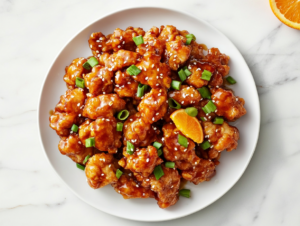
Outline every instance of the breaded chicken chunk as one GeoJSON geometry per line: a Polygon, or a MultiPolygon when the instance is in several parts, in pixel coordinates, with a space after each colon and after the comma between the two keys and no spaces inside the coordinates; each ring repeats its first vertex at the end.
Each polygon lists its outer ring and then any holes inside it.
{"type": "Polygon", "coordinates": [[[168,106],[167,99],[167,94],[166,90],[162,89],[156,89],[152,88],[151,91],[144,96],[143,99],[138,106],[138,110],[141,114],[144,121],[147,123],[151,124],[159,120],[164,116],[167,111],[168,106]]]}
{"type": "Polygon", "coordinates": [[[91,119],[96,119],[99,117],[111,117],[116,113],[124,109],[125,107],[126,102],[122,99],[116,94],[105,94],[95,97],[89,98],[86,102],[85,106],[83,110],[83,116],[87,117],[91,119]]]}
{"type": "Polygon", "coordinates": [[[169,97],[174,99],[176,101],[181,104],[181,106],[185,107],[196,104],[200,101],[201,97],[200,93],[196,89],[191,86],[186,85],[182,85],[180,88],[180,90],[175,90],[171,91],[168,93],[169,97]]]}
{"type": "Polygon", "coordinates": [[[60,100],[58,104],[56,105],[55,110],[55,111],[62,112],[71,113],[75,113],[77,114],[82,113],[82,109],[83,109],[86,97],[86,95],[83,89],[79,88],[75,88],[77,89],[67,90],[65,94],[60,97],[60,100]]]}
{"type": "Polygon", "coordinates": [[[98,65],[94,67],[93,67],[92,71],[84,76],[85,84],[85,85],[89,90],[90,93],[94,95],[105,94],[107,94],[112,93],[113,89],[113,77],[114,75],[112,71],[108,70],[108,68],[98,65]]]}
{"type": "Polygon", "coordinates": [[[174,26],[170,25],[165,25],[167,26],[161,26],[161,31],[158,38],[161,40],[165,41],[163,42],[173,41],[177,38],[176,37],[180,35],[180,31],[174,26]]]}
{"type": "Polygon", "coordinates": [[[116,129],[117,121],[114,117],[109,117],[105,118],[99,118],[96,120],[92,122],[88,121],[83,124],[79,127],[79,136],[81,140],[82,143],[85,144],[85,140],[92,137],[95,139],[95,146],[98,150],[103,151],[107,151],[110,153],[117,153],[119,147],[120,148],[122,144],[121,140],[122,134],[122,133],[117,131],[116,129]]]}
{"type": "Polygon", "coordinates": [[[125,72],[119,71],[117,71],[115,75],[115,88],[114,90],[121,98],[126,97],[132,97],[132,98],[136,97],[138,87],[139,83],[132,78],[133,77],[129,75],[125,72]]]}
{"type": "Polygon", "coordinates": [[[196,61],[191,61],[193,62],[189,62],[188,67],[189,71],[192,73],[189,77],[188,75],[186,82],[190,85],[195,87],[196,88],[200,88],[207,85],[209,81],[202,79],[202,74],[204,70],[210,71],[213,75],[215,71],[215,68],[211,65],[210,64],[196,61]]]}
{"type": "Polygon", "coordinates": [[[213,101],[217,108],[216,114],[219,116],[224,116],[225,119],[231,122],[236,120],[246,114],[246,110],[244,107],[245,102],[244,99],[237,96],[234,96],[233,92],[229,90],[225,90],[221,88],[216,88],[218,89],[211,89],[212,95],[211,97],[213,101]]]}
{"type": "Polygon", "coordinates": [[[51,128],[56,131],[56,133],[60,136],[67,136],[70,134],[70,130],[73,124],[76,124],[76,122],[78,118],[76,113],[66,113],[54,112],[54,114],[53,114],[49,117],[50,125],[51,128]]]}
{"type": "Polygon", "coordinates": [[[93,154],[93,147],[86,148],[79,138],[78,134],[71,134],[67,137],[62,137],[58,145],[59,150],[63,156],[64,155],[65,155],[72,159],[74,162],[82,164],[86,156],[92,156],[93,154]]]}
{"type": "Polygon", "coordinates": [[[76,78],[83,78],[83,74],[86,74],[87,72],[87,71],[84,67],[83,69],[83,64],[88,60],[84,58],[76,58],[78,59],[74,59],[70,65],[65,68],[65,71],[66,73],[63,78],[66,83],[68,89],[74,89],[76,86],[76,78]]]}
{"type": "Polygon", "coordinates": [[[114,158],[112,154],[98,153],[100,154],[96,154],[90,158],[89,159],[87,163],[85,168],[85,172],[87,179],[87,181],[91,188],[96,189],[103,187],[109,184],[115,183],[119,180],[116,176],[116,171],[118,167],[117,164],[116,160],[114,158]]]}
{"type": "Polygon", "coordinates": [[[104,60],[105,66],[111,71],[116,71],[122,69],[123,67],[127,67],[136,64],[137,61],[139,57],[139,55],[138,53],[125,50],[119,50],[119,51],[114,53],[104,60]]]}
{"type": "Polygon", "coordinates": [[[156,148],[152,146],[148,146],[147,148],[136,148],[133,154],[131,155],[126,151],[126,147],[123,148],[123,153],[124,157],[119,161],[119,165],[126,169],[128,169],[132,172],[141,174],[144,177],[148,177],[153,171],[155,166],[160,164],[164,161],[162,159],[158,157],[157,150],[156,148]]]}
{"type": "Polygon", "coordinates": [[[94,32],[96,33],[92,33],[88,41],[89,42],[89,46],[92,51],[92,54],[96,57],[100,57],[101,54],[105,52],[108,52],[112,50],[112,46],[111,45],[106,43],[108,40],[108,38],[100,32],[94,32]]]}
{"type": "Polygon", "coordinates": [[[214,65],[215,65],[217,72],[221,74],[224,78],[227,74],[228,75],[230,68],[228,65],[230,57],[224,54],[220,53],[219,49],[217,48],[212,48],[208,50],[208,53],[201,61],[210,63],[214,65]]]}

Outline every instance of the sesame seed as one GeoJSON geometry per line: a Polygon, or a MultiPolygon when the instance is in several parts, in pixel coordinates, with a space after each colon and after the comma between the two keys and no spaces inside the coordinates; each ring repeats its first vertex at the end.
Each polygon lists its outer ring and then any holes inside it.
{"type": "Polygon", "coordinates": [[[118,48],[121,48],[121,45],[118,45],[118,48]]]}
{"type": "Polygon", "coordinates": [[[103,172],[101,175],[102,176],[104,176],[103,172]]]}
{"type": "Polygon", "coordinates": [[[143,196],[145,196],[145,193],[143,193],[143,196]]]}
{"type": "Polygon", "coordinates": [[[106,119],[106,121],[111,121],[108,119],[106,119]]]}
{"type": "Polygon", "coordinates": [[[155,65],[153,63],[151,67],[154,68],[155,65]]]}
{"type": "Polygon", "coordinates": [[[149,162],[149,158],[147,158],[146,162],[149,162]]]}
{"type": "Polygon", "coordinates": [[[149,181],[149,179],[146,179],[146,181],[149,181]]]}
{"type": "Polygon", "coordinates": [[[91,48],[94,46],[90,45],[90,49],[91,48]]]}
{"type": "Polygon", "coordinates": [[[146,77],[145,79],[147,82],[148,78],[148,77],[146,77]]]}
{"type": "Polygon", "coordinates": [[[111,100],[109,103],[109,106],[112,106],[113,104],[113,102],[111,100]]]}
{"type": "Polygon", "coordinates": [[[152,121],[155,121],[155,118],[153,116],[152,121]]]}
{"type": "Polygon", "coordinates": [[[197,165],[197,162],[195,162],[195,165],[197,165]]]}
{"type": "Polygon", "coordinates": [[[81,114],[77,115],[80,117],[81,117],[81,114]]]}
{"type": "Polygon", "coordinates": [[[238,101],[238,98],[236,98],[236,101],[238,101]]]}
{"type": "Polygon", "coordinates": [[[97,45],[100,47],[102,47],[102,45],[97,45]]]}
{"type": "Polygon", "coordinates": [[[77,106],[80,106],[80,103],[78,103],[77,106]]]}
{"type": "Polygon", "coordinates": [[[157,68],[157,71],[159,71],[159,68],[157,68]]]}
{"type": "Polygon", "coordinates": [[[124,37],[120,36],[120,40],[122,40],[122,38],[124,37]]]}

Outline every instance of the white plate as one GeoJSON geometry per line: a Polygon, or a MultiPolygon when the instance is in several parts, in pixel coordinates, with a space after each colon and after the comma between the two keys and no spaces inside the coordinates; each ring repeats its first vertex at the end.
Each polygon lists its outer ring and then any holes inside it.
{"type": "Polygon", "coordinates": [[[75,194],[84,201],[102,211],[123,218],[142,221],[161,221],[179,218],[193,213],[211,204],[225,194],[238,180],[245,170],[254,152],[258,138],[260,121],[260,110],[258,96],[255,84],[250,71],[242,56],[233,44],[222,34],[206,22],[193,17],[185,13],[163,8],[149,7],[139,7],[117,11],[106,16],[88,26],[71,39],[58,55],[51,67],[45,79],[41,92],[38,110],[38,122],[42,146],[50,163],[56,172],[75,194]],[[244,98],[246,102],[245,107],[247,111],[246,115],[234,123],[240,131],[240,139],[238,149],[228,153],[224,153],[221,158],[221,163],[217,168],[217,175],[209,182],[205,182],[196,186],[190,183],[186,184],[186,188],[191,189],[192,198],[182,198],[173,206],[167,209],[160,209],[154,199],[141,199],[125,200],[110,186],[95,190],[91,189],[87,184],[84,172],[76,168],[75,163],[68,158],[60,154],[57,147],[59,138],[49,126],[49,110],[54,108],[59,100],[60,95],[65,94],[66,86],[63,78],[65,66],[69,65],[74,58],[91,56],[91,52],[88,45],[88,39],[91,33],[100,31],[106,34],[112,33],[114,29],[118,27],[124,29],[129,26],[142,27],[145,31],[154,26],[158,27],[161,25],[173,25],[182,30],[187,30],[197,36],[197,42],[206,44],[209,48],[216,47],[231,57],[230,65],[231,69],[230,74],[238,81],[233,87],[236,94],[244,98]]]}

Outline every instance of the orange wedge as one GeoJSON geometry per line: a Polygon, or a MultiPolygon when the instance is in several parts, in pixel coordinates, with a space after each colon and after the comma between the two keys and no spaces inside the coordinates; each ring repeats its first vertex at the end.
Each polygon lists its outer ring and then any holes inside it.
{"type": "Polygon", "coordinates": [[[203,131],[200,123],[197,119],[196,117],[189,116],[185,111],[184,109],[179,109],[181,110],[177,110],[171,114],[170,118],[172,119],[178,129],[187,137],[191,139],[195,142],[198,143],[202,143],[203,141],[203,131]]]}
{"type": "Polygon", "coordinates": [[[296,29],[300,29],[300,1],[298,0],[269,0],[271,8],[276,17],[282,22],[288,26],[289,26],[296,29]]]}

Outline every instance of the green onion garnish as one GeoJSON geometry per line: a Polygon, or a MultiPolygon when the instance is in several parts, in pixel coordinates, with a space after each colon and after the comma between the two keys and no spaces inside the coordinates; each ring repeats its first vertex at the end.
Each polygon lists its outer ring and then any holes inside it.
{"type": "Polygon", "coordinates": [[[119,179],[123,173],[121,170],[117,169],[116,173],[116,177],[119,179]]]}
{"type": "Polygon", "coordinates": [[[172,88],[178,90],[180,90],[181,84],[181,82],[174,80],[172,80],[171,85],[172,88]]]}
{"type": "Polygon", "coordinates": [[[186,80],[186,78],[187,78],[185,73],[183,69],[181,69],[178,73],[179,76],[181,81],[182,81],[182,82],[186,80]]]}
{"type": "Polygon", "coordinates": [[[133,144],[128,141],[127,142],[127,146],[126,150],[129,155],[132,155],[134,151],[135,147],[133,144]]]}
{"type": "Polygon", "coordinates": [[[162,149],[158,149],[157,152],[158,156],[161,156],[163,154],[162,149]]]}
{"type": "Polygon", "coordinates": [[[200,117],[201,120],[205,122],[206,121],[204,117],[200,117]]]}
{"type": "Polygon", "coordinates": [[[95,147],[95,138],[93,137],[91,137],[85,140],[85,146],[88,147],[95,147]]]}
{"type": "Polygon", "coordinates": [[[137,95],[137,97],[141,97],[145,95],[144,94],[145,88],[148,88],[144,86],[147,86],[140,83],[138,86],[137,95]]]}
{"type": "Polygon", "coordinates": [[[237,83],[235,82],[237,81],[230,76],[229,75],[226,79],[228,83],[233,84],[237,83]]]}
{"type": "Polygon", "coordinates": [[[196,37],[192,34],[188,34],[187,33],[186,38],[192,38],[192,40],[196,41],[196,37]]]}
{"type": "Polygon", "coordinates": [[[98,60],[94,57],[92,57],[86,62],[92,67],[93,67],[99,64],[98,60]]]}
{"type": "Polygon", "coordinates": [[[80,88],[85,88],[85,84],[84,79],[77,77],[76,78],[76,86],[80,88]]]}
{"type": "Polygon", "coordinates": [[[133,36],[133,40],[137,46],[144,43],[144,40],[142,35],[134,37],[133,36]]]}
{"type": "Polygon", "coordinates": [[[184,66],[183,69],[187,77],[188,76],[192,74],[190,71],[189,71],[187,66],[184,66]]]}
{"type": "Polygon", "coordinates": [[[210,81],[212,74],[210,71],[204,70],[202,73],[201,79],[205,80],[210,81]]]}
{"type": "Polygon", "coordinates": [[[206,87],[202,87],[197,90],[200,92],[202,98],[204,98],[211,99],[211,95],[210,90],[206,87]]]}
{"type": "Polygon", "coordinates": [[[184,196],[182,197],[190,198],[190,190],[188,189],[182,189],[179,191],[179,195],[184,196]]]}
{"type": "Polygon", "coordinates": [[[141,70],[137,67],[134,65],[130,65],[132,66],[128,67],[126,71],[127,71],[129,75],[136,76],[140,73],[141,73],[141,70]]]}
{"type": "Polygon", "coordinates": [[[159,166],[156,166],[153,172],[156,179],[157,180],[159,180],[164,174],[163,170],[162,169],[161,165],[157,165],[159,166]]]}
{"type": "Polygon", "coordinates": [[[211,145],[208,141],[204,141],[204,142],[200,144],[201,148],[204,150],[208,149],[211,145]]]}
{"type": "Polygon", "coordinates": [[[173,162],[166,162],[165,165],[165,167],[170,168],[174,168],[175,167],[175,163],[173,162]]]}
{"type": "Polygon", "coordinates": [[[157,148],[155,149],[160,149],[162,146],[162,144],[158,142],[154,142],[153,145],[153,147],[157,148]]]}
{"type": "Polygon", "coordinates": [[[80,170],[85,170],[85,166],[82,165],[78,163],[76,163],[77,168],[82,169],[80,170]]]}
{"type": "Polygon", "coordinates": [[[84,160],[83,163],[84,164],[87,162],[90,157],[90,155],[87,155],[84,160]]]}
{"type": "Polygon", "coordinates": [[[188,146],[188,139],[185,137],[179,134],[178,135],[178,143],[184,147],[187,148],[188,146]]]}
{"type": "Polygon", "coordinates": [[[78,130],[78,126],[75,124],[73,124],[71,128],[71,129],[73,132],[77,132],[78,130]]]}
{"type": "Polygon", "coordinates": [[[187,38],[186,45],[190,45],[192,40],[194,39],[190,38],[187,38]]]}
{"type": "Polygon", "coordinates": [[[216,124],[223,124],[224,120],[222,117],[217,117],[215,118],[213,123],[216,124]]]}
{"type": "Polygon", "coordinates": [[[168,101],[169,107],[176,109],[180,109],[181,107],[181,105],[176,101],[172,98],[169,98],[168,101]]]}
{"type": "Polygon", "coordinates": [[[83,65],[83,69],[84,68],[88,70],[91,70],[91,67],[89,63],[87,62],[86,61],[83,65]]]}
{"type": "Polygon", "coordinates": [[[129,111],[125,109],[121,111],[117,114],[117,118],[120,120],[124,120],[127,119],[129,115],[129,111]]]}
{"type": "Polygon", "coordinates": [[[189,107],[185,109],[185,112],[190,116],[194,117],[198,115],[198,110],[194,107],[189,107]]]}
{"type": "Polygon", "coordinates": [[[117,122],[117,126],[116,130],[120,132],[123,130],[123,123],[121,122],[117,122]]]}
{"type": "Polygon", "coordinates": [[[212,101],[209,101],[203,108],[202,106],[203,111],[207,114],[208,114],[215,111],[217,108],[212,101]]]}

